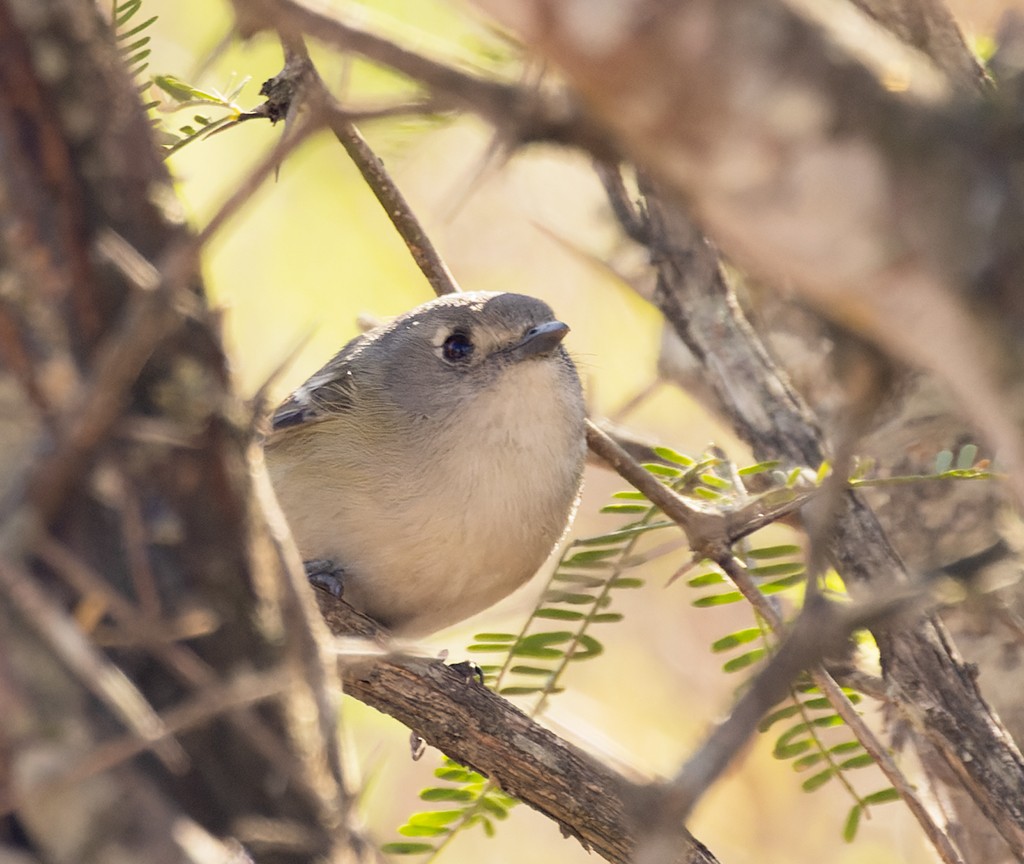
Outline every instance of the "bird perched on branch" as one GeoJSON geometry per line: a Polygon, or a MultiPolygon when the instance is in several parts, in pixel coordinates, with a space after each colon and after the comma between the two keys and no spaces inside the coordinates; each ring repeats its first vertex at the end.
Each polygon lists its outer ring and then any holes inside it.
{"type": "Polygon", "coordinates": [[[577,371],[561,343],[568,330],[540,300],[517,294],[480,292],[440,296],[353,340],[276,409],[265,451],[271,479],[313,584],[343,595],[349,602],[400,635],[423,635],[472,615],[511,593],[537,571],[564,533],[576,506],[585,456],[584,405],[577,371]]]}

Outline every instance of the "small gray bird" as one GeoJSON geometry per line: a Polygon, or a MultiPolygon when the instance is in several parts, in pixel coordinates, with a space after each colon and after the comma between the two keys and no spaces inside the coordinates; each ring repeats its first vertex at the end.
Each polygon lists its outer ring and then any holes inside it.
{"type": "Polygon", "coordinates": [[[479,292],[439,297],[353,340],[277,408],[265,452],[271,479],[304,560],[328,560],[341,569],[344,598],[401,636],[423,635],[468,617],[511,593],[535,573],[563,535],[577,503],[585,453],[584,406],[578,374],[561,343],[568,330],[540,300],[516,294],[479,292]]]}

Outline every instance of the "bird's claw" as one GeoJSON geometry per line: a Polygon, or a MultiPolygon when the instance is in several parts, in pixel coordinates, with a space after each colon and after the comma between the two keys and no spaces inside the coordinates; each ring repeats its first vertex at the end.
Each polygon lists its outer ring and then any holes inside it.
{"type": "Polygon", "coordinates": [[[476,679],[482,687],[485,682],[484,674],[480,666],[474,662],[470,661],[463,661],[458,663],[450,664],[448,668],[452,669],[464,677],[467,684],[471,681],[476,679]]]}
{"type": "Polygon", "coordinates": [[[310,584],[339,599],[343,597],[343,581],[344,569],[336,564],[332,559],[314,559],[303,562],[305,571],[310,584]]]}

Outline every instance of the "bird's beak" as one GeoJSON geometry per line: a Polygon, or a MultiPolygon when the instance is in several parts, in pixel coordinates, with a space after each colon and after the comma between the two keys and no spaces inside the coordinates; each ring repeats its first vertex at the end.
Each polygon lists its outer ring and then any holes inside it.
{"type": "Polygon", "coordinates": [[[570,329],[565,323],[556,320],[543,323],[528,330],[521,340],[508,350],[522,357],[526,357],[549,353],[560,343],[570,329]]]}

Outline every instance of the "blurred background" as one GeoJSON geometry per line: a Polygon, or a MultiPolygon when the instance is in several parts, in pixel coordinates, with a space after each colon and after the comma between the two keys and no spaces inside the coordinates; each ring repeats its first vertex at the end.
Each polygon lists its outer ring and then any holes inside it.
{"type": "MultiPolygon", "coordinates": [[[[611,416],[655,381],[661,318],[627,283],[643,279],[643,257],[624,242],[588,161],[570,152],[543,146],[496,158],[489,128],[470,116],[457,120],[387,120],[361,129],[405,193],[464,290],[516,290],[546,299],[573,330],[567,344],[580,369],[594,416],[611,416]]],[[[218,234],[208,248],[203,271],[213,301],[220,309],[240,391],[251,395],[299,344],[303,346],[273,389],[282,398],[356,333],[358,315],[390,316],[431,298],[431,292],[383,212],[333,137],[324,132],[305,144],[218,234]]],[[[574,666],[543,718],[556,732],[640,778],[671,774],[699,743],[711,723],[725,714],[745,673],[726,675],[708,647],[713,640],[753,622],[747,606],[697,609],[684,579],[665,585],[688,556],[681,547],[636,570],[646,587],[615,598],[626,619],[600,633],[607,650],[601,658],[574,666]]],[[[689,828],[722,862],[924,862],[933,860],[916,825],[898,803],[874,808],[852,845],[840,836],[852,797],[835,782],[807,795],[789,764],[772,759],[770,736],[763,736],[701,803],[689,828]]],[[[210,58],[231,27],[230,7],[199,0],[144,0],[143,17],[155,15],[150,73],[172,74],[204,88],[226,91],[250,77],[237,101],[245,109],[260,103],[259,86],[281,68],[280,48],[272,38],[230,43],[210,58]]],[[[465,6],[440,0],[334,1],[333,5],[380,34],[469,70],[518,75],[518,52],[465,6]]],[[[442,759],[435,750],[413,763],[406,728],[349,699],[344,708],[345,731],[364,783],[362,814],[378,842],[397,840],[396,828],[425,804],[416,797],[442,759]]],[[[200,228],[283,131],[255,120],[184,148],[170,160],[188,219],[200,228]]],[[[471,830],[450,845],[441,861],[579,862],[596,860],[545,818],[520,805],[493,840],[471,830]]],[[[693,456],[714,442],[741,466],[753,460],[728,430],[680,390],[666,384],[623,419],[629,427],[693,456]]],[[[326,83],[352,106],[380,106],[413,92],[400,78],[313,46],[314,59],[326,83]]],[[[543,583],[536,580],[497,607],[425,641],[423,649],[461,659],[474,632],[518,631],[543,583]]],[[[613,530],[624,518],[596,512],[623,483],[609,472],[590,468],[573,537],[613,530]]],[[[1005,3],[962,0],[952,5],[969,39],[991,37],[1005,3]]],[[[887,785],[872,768],[853,776],[859,792],[868,793],[887,785]]],[[[171,130],[192,120],[186,112],[163,116],[171,130]]]]}

